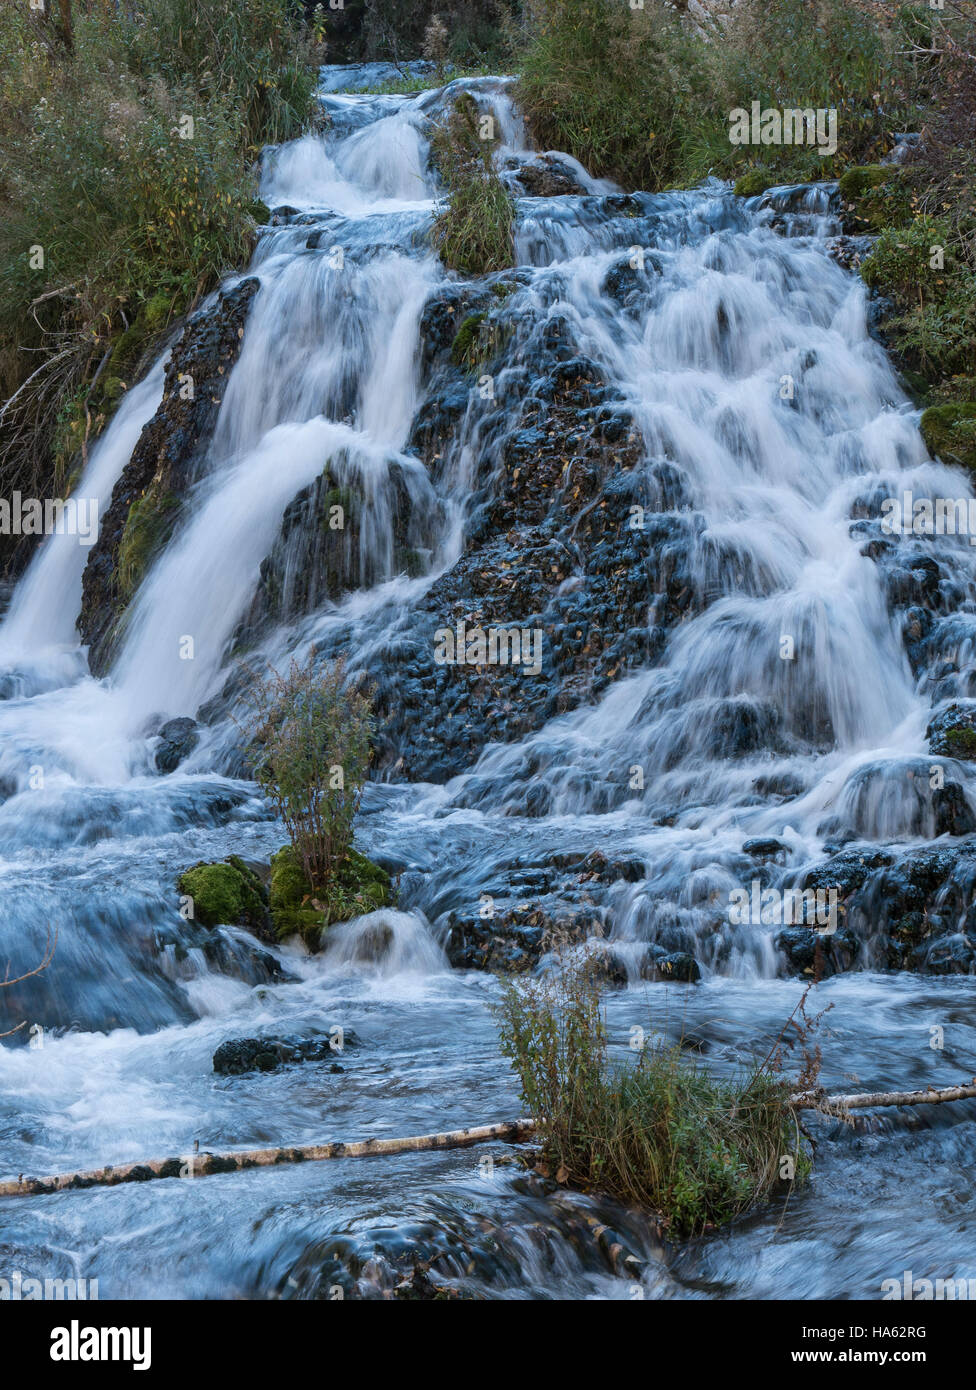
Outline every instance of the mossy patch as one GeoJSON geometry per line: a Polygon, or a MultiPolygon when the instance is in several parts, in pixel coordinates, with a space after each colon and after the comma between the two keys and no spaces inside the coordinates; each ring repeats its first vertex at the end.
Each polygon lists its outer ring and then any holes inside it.
{"type": "Polygon", "coordinates": [[[239,856],[233,855],[223,862],[200,862],[184,872],[176,882],[179,892],[193,900],[193,919],[207,927],[222,925],[241,925],[259,932],[266,931],[268,923],[268,896],[260,878],[239,856]]]}
{"type": "Polygon", "coordinates": [[[118,552],[117,577],[120,594],[126,600],[130,599],[140,584],[151,561],[171,535],[179,508],[179,500],[174,494],[157,492],[152,485],[144,495],[135,501],[129,511],[118,552]]]}
{"type": "Polygon", "coordinates": [[[271,862],[270,907],[275,934],[282,938],[298,933],[311,949],[319,949],[323,932],[329,925],[388,906],[392,900],[392,885],[388,873],[352,848],[335,874],[327,899],[314,894],[292,847],[287,844],[273,856],[271,862]]]}
{"type": "Polygon", "coordinates": [[[781,182],[781,176],[764,167],[755,167],[749,169],[738,178],[734,185],[734,192],[736,196],[747,198],[761,195],[769,188],[781,182]]]}
{"type": "Polygon", "coordinates": [[[924,411],[920,421],[920,428],[929,452],[946,463],[957,464],[976,472],[976,404],[969,402],[958,402],[943,405],[933,406],[924,411]]]}

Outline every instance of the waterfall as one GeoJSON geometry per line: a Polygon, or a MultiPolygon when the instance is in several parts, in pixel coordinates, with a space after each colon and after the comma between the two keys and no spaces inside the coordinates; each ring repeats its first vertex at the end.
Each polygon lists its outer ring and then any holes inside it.
{"type": "MultiPolygon", "coordinates": [[[[521,966],[538,964],[550,928],[606,953],[611,983],[630,983],[611,1008],[618,1039],[649,995],[656,1028],[673,1037],[677,1012],[714,1039],[719,1065],[734,1069],[793,1006],[803,959],[781,920],[736,919],[735,895],[843,882],[867,887],[866,925],[838,932],[828,962],[848,1066],[874,1075],[878,1032],[928,1027],[933,1000],[916,975],[883,976],[901,939],[885,915],[892,892],[961,954],[972,893],[964,835],[976,826],[972,763],[930,751],[932,711],[976,694],[976,553],[964,535],[892,535],[881,527],[882,503],[904,495],[972,499],[970,481],[927,456],[915,411],[870,326],[865,286],[831,256],[840,229],[834,185],[778,190],[744,201],[719,182],[657,195],[624,192],[558,152],[533,150],[506,78],[459,79],[436,91],[379,96],[340,91],[333,69],[319,96],[327,129],[264,152],[260,194],[271,210],[247,273],[259,281],[215,419],[174,523],[120,617],[110,670],[91,676],[76,627],[88,549],[68,534],[47,537],[20,582],[0,630],[0,969],[30,970],[53,927],[59,938],[50,969],[0,1002],[26,1029],[0,1052],[0,1170],[82,1167],[187,1144],[322,1138],[321,1080],[306,1096],[276,1074],[238,1092],[210,1072],[217,1042],[264,1031],[302,1038],[351,1019],[364,1040],[327,1096],[348,1131],[448,1127],[516,1107],[484,1007],[493,977],[463,970],[493,931],[521,966]],[[320,956],[183,921],[174,880],[192,862],[235,854],[264,865],[285,837],[241,769],[235,713],[248,675],[314,648],[372,684],[380,716],[376,774],[365,795],[356,839],[400,876],[398,908],[343,926],[320,956]],[[431,127],[462,91],[494,119],[496,168],[515,199],[515,266],[481,278],[446,271],[428,238],[447,195],[430,160],[431,127]],[[542,673],[436,664],[434,635],[460,623],[542,632],[542,673]],[[154,765],[160,727],[174,715],[199,720],[199,740],[175,772],[154,765]],[[946,857],[937,887],[875,879],[935,839],[946,857]],[[534,196],[521,177],[527,167],[557,169],[568,191],[534,196]],[[46,1038],[44,1053],[19,1046],[35,1023],[46,1038]]],[[[162,402],[166,353],[125,397],[76,488],[104,513],[142,432],[162,402]]],[[[312,1277],[289,1244],[307,1232],[262,1230],[246,1263],[248,1288],[312,1277]]],[[[187,1217],[202,1236],[193,1290],[222,1290],[220,1218],[187,1193],[187,1217]]],[[[123,1288],[157,1288],[129,1245],[109,1258],[123,1288]]],[[[281,1205],[308,1200],[300,1178],[275,1175],[281,1205]]],[[[837,1211],[823,1239],[844,1250],[844,1221],[837,1211]]],[[[27,1222],[11,1238],[28,1252],[42,1238],[27,1222]]],[[[236,1186],[226,1219],[243,1223],[247,1206],[236,1186]]],[[[962,977],[944,981],[949,1001],[968,999],[962,977]]],[[[121,1228],[138,1229],[138,1209],[121,1206],[121,1228]]],[[[341,1221],[359,1220],[355,1197],[344,1195],[341,1221]]],[[[414,1201],[435,1170],[418,1164],[414,1201]]]]}

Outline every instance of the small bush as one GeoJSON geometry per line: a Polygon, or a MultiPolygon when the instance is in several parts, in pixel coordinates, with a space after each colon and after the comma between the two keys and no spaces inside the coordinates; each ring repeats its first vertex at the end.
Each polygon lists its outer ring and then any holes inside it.
{"type": "Polygon", "coordinates": [[[608,1058],[607,1035],[594,971],[584,963],[565,967],[558,975],[506,984],[499,1009],[501,1046],[518,1075],[526,1111],[537,1119],[542,1164],[559,1181],[602,1191],[620,1200],[657,1211],[674,1235],[690,1235],[729,1220],[769,1194],[779,1182],[782,1158],[790,1155],[799,1178],[807,1172],[810,1162],[800,1148],[785,1084],[764,1067],[744,1081],[714,1079],[685,1059],[678,1048],[647,1047],[633,1064],[615,1065],[608,1058]]]}
{"type": "Polygon", "coordinates": [[[343,664],[317,666],[314,653],[304,665],[293,661],[285,675],[272,670],[267,679],[256,684],[251,693],[252,716],[245,729],[251,749],[254,776],[286,826],[295,861],[294,865],[331,920],[330,898],[339,890],[339,873],[350,852],[354,820],[368,766],[373,719],[368,698],[346,686],[343,664]]]}
{"type": "Polygon", "coordinates": [[[431,140],[431,158],[448,190],[450,202],[432,229],[432,241],[445,265],[465,274],[480,275],[507,268],[514,262],[513,228],[515,215],[514,204],[495,169],[492,154],[495,141],[481,138],[478,106],[469,94],[463,93],[454,103],[448,116],[436,128],[431,140]]]}
{"type": "MultiPolygon", "coordinates": [[[[175,0],[109,6],[102,0],[74,0],[73,41],[66,43],[60,26],[25,3],[0,5],[0,402],[6,402],[0,472],[5,493],[17,487],[28,496],[64,496],[75,456],[94,439],[169,323],[251,253],[256,157],[260,144],[296,135],[311,116],[315,76],[312,47],[294,0],[222,0],[218,6],[175,0]]],[[[23,548],[3,541],[0,562],[23,548]]]]}

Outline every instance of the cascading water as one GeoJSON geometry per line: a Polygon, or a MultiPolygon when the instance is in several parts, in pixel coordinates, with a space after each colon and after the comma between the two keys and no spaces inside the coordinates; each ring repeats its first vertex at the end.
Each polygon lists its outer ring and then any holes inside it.
{"type": "MultiPolygon", "coordinates": [[[[0,954],[15,977],[38,962],[50,927],[59,935],[50,969],[4,993],[3,1008],[24,1029],[0,1050],[0,1167],[4,1175],[80,1168],[162,1153],[443,1129],[517,1114],[516,1087],[496,1052],[492,975],[449,968],[453,930],[490,898],[499,921],[573,901],[631,983],[608,997],[612,1038],[623,1045],[632,1022],[696,1038],[711,1067],[734,1071],[764,1049],[798,998],[775,923],[730,917],[736,888],[788,888],[851,846],[858,861],[954,835],[930,789],[926,724],[933,701],[970,694],[976,555],[963,538],[940,537],[890,572],[878,563],[880,499],[902,493],[969,498],[965,480],[927,458],[912,411],[868,325],[864,288],[827,254],[836,231],[829,189],[779,190],[744,204],[717,182],[688,193],[625,196],[559,155],[576,193],[522,197],[517,174],[531,153],[502,79],[479,78],[410,97],[339,94],[330,71],[329,131],[267,152],[261,196],[281,212],[261,236],[250,272],[261,281],[210,440],[177,527],[128,607],[109,674],[93,680],[74,633],[86,552],[71,535],[52,536],[21,583],[1,631],[0,858],[5,915],[0,954]],[[607,480],[566,531],[546,534],[567,567],[550,600],[576,621],[615,634],[620,612],[583,616],[593,518],[614,504],[640,597],[631,658],[562,702],[524,708],[514,737],[483,729],[409,685],[418,632],[454,624],[438,597],[469,546],[488,535],[518,430],[554,433],[519,420],[544,371],[585,367],[602,382],[605,440],[623,440],[637,466],[607,480]],[[174,879],[191,862],[234,854],[265,863],[284,836],[234,762],[233,702],[242,665],[285,660],[314,644],[378,679],[392,717],[385,777],[368,788],[356,842],[401,873],[399,908],[341,927],[320,956],[263,948],[236,927],[205,931],[181,921],[174,879]],[[429,123],[461,89],[470,91],[502,131],[496,162],[518,197],[515,271],[486,281],[499,352],[487,392],[430,352],[431,309],[457,288],[426,244],[441,191],[428,163],[429,123]],[[244,1035],[320,1036],[336,1023],[357,1035],[341,1066],[215,1078],[210,1058],[220,1042],[244,1035]],[[327,488],[359,499],[333,578],[315,588],[308,557],[322,555],[318,509],[327,488]],[[433,782],[404,783],[398,771],[424,715],[461,726],[433,782]],[[154,772],[155,735],[163,718],[202,714],[201,740],[174,774],[154,772]],[[911,663],[902,620],[932,570],[924,657],[911,663]],[[662,957],[692,962],[700,983],[668,984],[662,957]]],[[[486,1295],[631,1297],[634,1277],[580,1237],[593,1202],[542,1192],[463,1153],[374,1160],[367,1172],[292,1168],[184,1182],[2,1203],[4,1256],[13,1268],[99,1278],[101,1296],[324,1296],[338,1280],[367,1292],[391,1283],[408,1246],[486,1295]]],[[[920,1135],[895,1130],[823,1145],[812,1186],[722,1236],[676,1254],[657,1246],[635,1214],[610,1213],[649,1297],[873,1297],[907,1260],[917,1275],[964,1278],[970,1182],[946,1211],[943,1174],[972,1151],[972,1113],[962,1107],[920,1135]],[[868,1185],[858,1241],[851,1241],[851,1193],[868,1185]]],[[[882,973],[888,949],[868,934],[854,970],[819,985],[832,1010],[823,1079],[909,1087],[972,1073],[971,978],[882,973]],[[944,1054],[929,1049],[930,1029],[952,1023],[944,1054]]],[[[93,457],[79,491],[107,500],[163,390],[162,362],[131,392],[93,457]]],[[[958,830],[975,804],[967,762],[944,757],[958,830]]]]}

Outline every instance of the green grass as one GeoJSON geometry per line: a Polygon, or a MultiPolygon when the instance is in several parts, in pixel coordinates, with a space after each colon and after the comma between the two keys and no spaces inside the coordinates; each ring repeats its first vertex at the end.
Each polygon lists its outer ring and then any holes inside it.
{"type": "Polygon", "coordinates": [[[827,175],[886,150],[904,112],[908,69],[898,55],[902,39],[844,0],[743,0],[726,26],[712,20],[704,29],[682,21],[676,12],[652,4],[638,11],[611,0],[546,0],[538,7],[521,60],[520,99],[539,144],[572,152],[593,173],[614,178],[628,188],[654,190],[696,182],[708,174],[736,178],[758,163],[769,171],[770,183],[827,175]],[[833,157],[807,146],[734,146],[729,139],[729,112],[758,100],[763,108],[837,107],[839,149],[833,157]]]}
{"type": "Polygon", "coordinates": [[[462,93],[454,102],[446,118],[439,123],[431,138],[431,158],[447,189],[450,201],[434,224],[430,238],[442,261],[447,267],[469,275],[481,275],[507,268],[514,263],[513,231],[515,216],[514,203],[494,168],[492,152],[497,139],[482,139],[479,109],[470,94],[462,93]]]}
{"type": "Polygon", "coordinates": [[[186,0],[158,0],[115,7],[93,0],[75,0],[73,43],[69,49],[56,25],[24,4],[0,6],[0,402],[20,393],[5,413],[0,475],[4,489],[40,496],[64,494],[80,447],[91,443],[170,323],[213,286],[224,272],[247,261],[254,235],[255,160],[260,146],[298,133],[310,116],[315,79],[312,41],[292,0],[223,0],[219,6],[201,6],[186,0]]]}
{"type": "Polygon", "coordinates": [[[788,1101],[789,1087],[765,1065],[743,1079],[717,1079],[687,1059],[678,1048],[648,1045],[626,1064],[611,1060],[597,982],[585,965],[564,967],[558,975],[506,984],[499,1009],[501,1047],[518,1076],[525,1110],[539,1121],[540,1163],[544,1172],[571,1186],[601,1191],[619,1200],[657,1213],[673,1236],[688,1236],[726,1222],[774,1193],[786,1172],[801,1180],[810,1169],[788,1101]]]}

